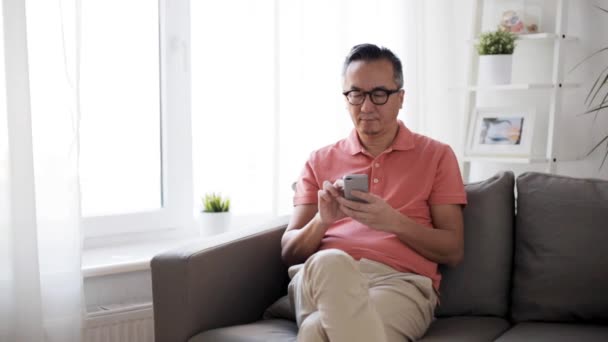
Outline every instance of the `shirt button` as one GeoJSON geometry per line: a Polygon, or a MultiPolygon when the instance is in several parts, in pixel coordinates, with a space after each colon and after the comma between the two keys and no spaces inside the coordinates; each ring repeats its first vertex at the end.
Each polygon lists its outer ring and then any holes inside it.
{"type": "Polygon", "coordinates": [[[379,181],[379,179],[375,178],[373,179],[374,183],[378,183],[379,181]]]}
{"type": "Polygon", "coordinates": [[[377,168],[381,166],[380,165],[379,163],[375,163],[375,165],[373,165],[377,168]]]}

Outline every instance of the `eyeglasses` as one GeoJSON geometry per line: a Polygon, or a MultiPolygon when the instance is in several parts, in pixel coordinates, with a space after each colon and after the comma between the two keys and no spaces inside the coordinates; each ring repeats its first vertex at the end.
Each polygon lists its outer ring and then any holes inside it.
{"type": "Polygon", "coordinates": [[[389,96],[400,91],[401,89],[390,90],[382,89],[374,89],[374,90],[366,92],[358,90],[352,90],[344,92],[343,95],[347,98],[348,102],[352,105],[358,106],[363,104],[367,95],[369,95],[371,100],[373,104],[377,105],[381,105],[385,104],[388,100],[389,96]]]}

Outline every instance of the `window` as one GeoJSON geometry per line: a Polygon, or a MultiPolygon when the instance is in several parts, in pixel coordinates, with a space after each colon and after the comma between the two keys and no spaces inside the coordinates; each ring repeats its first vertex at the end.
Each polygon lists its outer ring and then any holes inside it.
{"type": "Polygon", "coordinates": [[[81,145],[80,170],[82,209],[83,217],[102,216],[158,210],[162,208],[160,85],[159,36],[159,22],[158,3],[147,1],[86,1],[82,2],[81,65],[80,97],[81,109],[81,145]],[[137,18],[137,24],[133,25],[133,18],[137,18]]]}
{"type": "Polygon", "coordinates": [[[123,233],[186,228],[192,225],[191,157],[189,87],[188,32],[187,10],[189,1],[184,0],[152,2],[140,0],[100,2],[91,0],[83,0],[81,10],[81,114],[81,166],[82,212],[84,218],[85,236],[89,238],[123,233]]]}

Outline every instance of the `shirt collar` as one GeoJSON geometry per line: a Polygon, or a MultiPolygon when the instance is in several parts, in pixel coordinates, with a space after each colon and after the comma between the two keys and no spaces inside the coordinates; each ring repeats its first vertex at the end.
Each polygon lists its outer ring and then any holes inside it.
{"type": "MultiPolygon", "coordinates": [[[[399,129],[396,136],[388,150],[409,150],[414,148],[414,136],[412,132],[407,128],[401,120],[398,120],[399,129]]],[[[356,129],[353,129],[350,134],[346,140],[346,151],[352,155],[359,153],[363,153],[365,150],[361,144],[356,129]]]]}

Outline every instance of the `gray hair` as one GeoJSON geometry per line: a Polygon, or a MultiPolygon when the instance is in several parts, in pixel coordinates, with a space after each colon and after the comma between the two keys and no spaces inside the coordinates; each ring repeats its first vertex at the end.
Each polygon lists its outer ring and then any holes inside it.
{"type": "Polygon", "coordinates": [[[386,60],[392,63],[393,69],[394,76],[393,74],[394,81],[400,89],[402,88],[404,83],[403,78],[402,64],[400,60],[392,51],[387,48],[378,46],[373,44],[360,44],[353,47],[345,59],[342,72],[342,76],[345,77],[346,71],[348,67],[352,62],[361,60],[367,62],[381,60],[386,60]]]}

